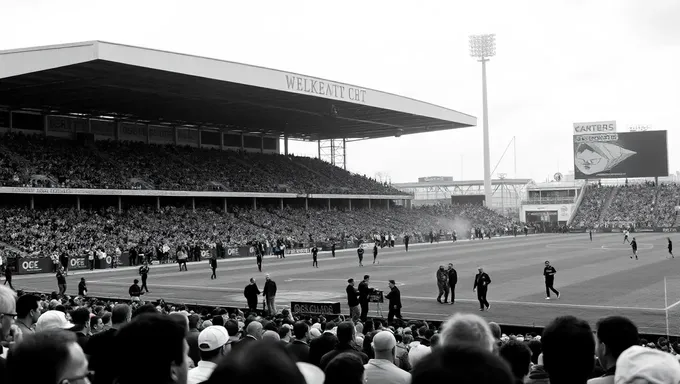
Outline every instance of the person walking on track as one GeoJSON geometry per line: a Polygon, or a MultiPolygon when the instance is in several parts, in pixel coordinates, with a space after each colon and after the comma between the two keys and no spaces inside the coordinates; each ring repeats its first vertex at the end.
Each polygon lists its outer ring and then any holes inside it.
{"type": "Polygon", "coordinates": [[[212,279],[217,279],[216,272],[217,265],[217,261],[216,257],[211,257],[209,261],[210,267],[212,271],[211,278],[212,279]]]}
{"type": "Polygon", "coordinates": [[[667,240],[668,242],[668,253],[670,254],[671,258],[674,258],[673,251],[672,253],[673,247],[673,245],[671,240],[668,236],[667,240]]]}
{"type": "Polygon", "coordinates": [[[147,280],[150,268],[149,269],[148,262],[145,261],[143,265],[141,266],[139,270],[139,274],[141,275],[142,283],[141,290],[145,290],[148,294],[149,291],[147,285],[147,280]]]}
{"type": "Polygon", "coordinates": [[[401,308],[402,306],[401,301],[400,290],[396,286],[395,280],[389,280],[388,285],[391,291],[385,296],[389,300],[388,323],[391,324],[394,318],[402,319],[401,312],[401,308]]]}
{"type": "Polygon", "coordinates": [[[360,244],[359,247],[357,250],[357,252],[359,260],[359,266],[362,267],[363,267],[363,260],[364,250],[360,244]]]}
{"type": "Polygon", "coordinates": [[[490,305],[487,299],[488,286],[491,282],[489,275],[485,273],[482,267],[478,267],[478,273],[475,277],[473,292],[477,292],[478,300],[480,304],[480,311],[488,310],[490,309],[490,305]]]}
{"type": "Polygon", "coordinates": [[[311,250],[311,251],[313,258],[313,267],[314,267],[318,268],[318,249],[315,245],[311,250]]]}
{"type": "Polygon", "coordinates": [[[630,243],[633,253],[630,257],[632,259],[634,255],[635,257],[635,259],[638,260],[638,257],[637,252],[638,246],[635,238],[633,237],[632,241],[630,243]]]}
{"type": "Polygon", "coordinates": [[[560,292],[555,289],[553,285],[554,285],[554,277],[556,273],[556,269],[552,266],[551,266],[549,261],[545,261],[545,265],[543,274],[545,279],[546,300],[550,300],[550,293],[551,291],[556,294],[558,299],[560,298],[560,292]]]}
{"type": "MultiPolygon", "coordinates": [[[[376,264],[377,261],[378,251],[377,243],[374,243],[373,254],[373,259],[374,257],[373,264],[376,264]]],[[[379,262],[378,263],[379,265],[379,262]]]]}
{"type": "Polygon", "coordinates": [[[448,281],[450,293],[450,305],[454,304],[455,300],[455,290],[458,279],[457,276],[457,272],[454,268],[452,263],[449,263],[447,272],[448,274],[448,281]]]}

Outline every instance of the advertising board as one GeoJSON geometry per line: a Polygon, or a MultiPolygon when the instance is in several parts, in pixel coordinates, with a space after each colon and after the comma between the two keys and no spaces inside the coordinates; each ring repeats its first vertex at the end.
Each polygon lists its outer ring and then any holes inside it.
{"type": "Polygon", "coordinates": [[[648,131],[642,132],[607,133],[573,136],[574,161],[575,179],[623,178],[668,176],[667,131],[648,131]]]}

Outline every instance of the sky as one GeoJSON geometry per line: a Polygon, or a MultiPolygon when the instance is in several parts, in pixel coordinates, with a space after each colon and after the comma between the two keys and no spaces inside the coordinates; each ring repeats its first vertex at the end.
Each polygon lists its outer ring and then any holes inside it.
{"type": "MultiPolygon", "coordinates": [[[[469,56],[468,35],[495,32],[498,51],[487,66],[491,167],[493,174],[544,181],[558,171],[566,174],[573,169],[572,127],[574,122],[616,121],[620,133],[632,124],[648,124],[655,130],[668,130],[670,173],[680,170],[680,154],[672,151],[680,141],[680,21],[680,1],[674,0],[507,0],[359,1],[178,1],[97,1],[1,0],[0,49],[6,49],[92,40],[101,40],[258,65],[353,84],[426,101],[478,117],[478,127],[350,143],[347,147],[347,169],[367,176],[384,175],[394,182],[411,182],[422,176],[453,176],[455,180],[483,179],[481,65],[469,56]]],[[[292,142],[289,151],[316,157],[316,143],[292,142]]]]}

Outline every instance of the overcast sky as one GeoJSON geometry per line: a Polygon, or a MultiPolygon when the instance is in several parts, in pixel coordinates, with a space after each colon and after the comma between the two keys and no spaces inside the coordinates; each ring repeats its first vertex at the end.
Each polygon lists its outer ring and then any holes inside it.
{"type": "MultiPolygon", "coordinates": [[[[571,135],[573,122],[616,120],[620,131],[627,131],[628,124],[650,124],[655,129],[668,131],[670,172],[680,171],[680,155],[672,151],[680,141],[679,119],[680,101],[680,0],[668,0],[456,1],[275,1],[93,1],[1,0],[0,49],[5,49],[90,40],[100,40],[199,55],[274,68],[353,84],[423,100],[478,117],[479,127],[348,144],[348,169],[371,176],[379,172],[389,174],[393,182],[415,181],[417,177],[438,175],[464,179],[483,178],[481,90],[481,66],[468,55],[468,35],[480,33],[497,33],[497,54],[488,65],[491,165],[494,169],[508,143],[516,137],[516,176],[543,181],[558,171],[565,173],[573,169],[571,135]]],[[[494,172],[515,176],[512,145],[494,172]]],[[[289,149],[298,154],[316,155],[316,144],[294,142],[289,149]]]]}

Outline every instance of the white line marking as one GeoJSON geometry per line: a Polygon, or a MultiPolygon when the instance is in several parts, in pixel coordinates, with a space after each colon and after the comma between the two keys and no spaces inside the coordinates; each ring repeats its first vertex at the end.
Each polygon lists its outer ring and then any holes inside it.
{"type": "MultiPolygon", "coordinates": [[[[521,305],[541,306],[550,307],[580,308],[597,309],[629,310],[661,311],[666,311],[662,308],[627,307],[614,306],[594,305],[568,304],[564,304],[552,302],[548,303],[544,302],[533,302],[511,301],[493,301],[492,299],[491,303],[521,305]]],[[[405,298],[417,300],[426,300],[435,301],[434,297],[401,296],[405,298]]],[[[478,300],[474,299],[458,299],[457,297],[456,301],[478,303],[478,300]]]]}
{"type": "MultiPolygon", "coordinates": [[[[625,251],[630,251],[633,249],[629,246],[624,247],[623,245],[615,246],[602,245],[601,248],[604,250],[625,251]]],[[[654,244],[642,244],[644,245],[638,247],[638,250],[650,250],[654,248],[654,244]]]]}
{"type": "Polygon", "coordinates": [[[672,304],[664,309],[664,311],[667,311],[675,307],[676,306],[680,305],[680,300],[678,301],[673,304],[672,304]]]}
{"type": "MultiPolygon", "coordinates": [[[[214,287],[199,286],[183,285],[175,285],[153,284],[149,284],[149,288],[153,289],[154,287],[159,288],[194,289],[198,290],[213,291],[236,292],[241,292],[244,290],[240,288],[214,287]]],[[[121,286],[127,286],[130,284],[124,283],[111,282],[101,281],[90,281],[89,283],[102,285],[121,286]]]]}

